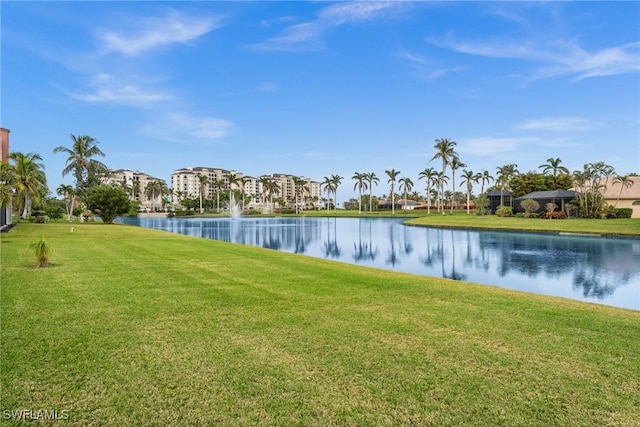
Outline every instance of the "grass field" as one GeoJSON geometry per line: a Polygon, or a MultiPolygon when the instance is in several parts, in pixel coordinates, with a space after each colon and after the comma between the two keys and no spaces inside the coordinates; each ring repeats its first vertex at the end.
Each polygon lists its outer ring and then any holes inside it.
{"type": "Polygon", "coordinates": [[[504,425],[639,426],[640,413],[640,312],[453,281],[363,268],[308,257],[120,225],[76,224],[73,234],[65,223],[35,224],[22,223],[1,237],[1,296],[0,418],[11,425],[11,411],[67,411],[66,425],[504,425]],[[34,268],[35,258],[28,246],[43,235],[52,248],[49,268],[34,268]]]}

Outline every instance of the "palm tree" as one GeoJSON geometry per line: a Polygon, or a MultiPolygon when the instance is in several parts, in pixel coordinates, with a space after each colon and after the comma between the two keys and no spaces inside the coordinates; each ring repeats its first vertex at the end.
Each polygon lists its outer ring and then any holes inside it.
{"type": "Polygon", "coordinates": [[[337,199],[337,190],[342,180],[344,178],[337,174],[331,175],[331,179],[334,185],[334,210],[337,209],[338,204],[337,199]]]}
{"type": "MultiPolygon", "coordinates": [[[[93,138],[87,135],[76,136],[71,134],[71,139],[73,143],[71,148],[60,146],[54,148],[53,153],[62,152],[68,154],[65,167],[62,172],[63,177],[72,172],[74,176],[76,186],[71,205],[75,205],[75,200],[76,194],[84,194],[85,187],[91,172],[107,169],[106,165],[93,158],[97,156],[103,157],[106,155],[96,146],[99,142],[93,138]]],[[[69,220],[72,220],[70,215],[69,220]]]]}
{"type": "MultiPolygon", "coordinates": [[[[327,194],[327,200],[328,198],[327,206],[327,210],[328,212],[330,207],[331,197],[330,199],[331,192],[335,191],[335,184],[332,178],[333,177],[329,177],[325,176],[324,179],[325,180],[321,183],[321,187],[324,187],[325,191],[327,194]]],[[[334,205],[335,207],[335,202],[334,205]]]]}
{"type": "Polygon", "coordinates": [[[294,185],[294,195],[295,209],[296,215],[299,211],[299,202],[304,196],[305,191],[309,188],[306,186],[307,182],[305,179],[295,176],[292,177],[294,185]]]}
{"type": "Polygon", "coordinates": [[[251,178],[241,177],[238,182],[242,187],[242,209],[244,212],[245,208],[245,196],[246,190],[245,192],[246,184],[250,182],[251,182],[251,178]]]}
{"type": "Polygon", "coordinates": [[[4,209],[12,203],[14,196],[15,180],[16,176],[14,167],[8,163],[0,162],[0,209],[4,209]]]}
{"type": "Polygon", "coordinates": [[[225,185],[225,180],[223,179],[217,179],[212,182],[212,184],[216,192],[217,204],[217,212],[221,211],[220,210],[220,194],[223,189],[224,189],[225,185]]]}
{"type": "Polygon", "coordinates": [[[209,179],[207,175],[202,174],[198,174],[197,176],[199,183],[199,193],[200,211],[201,215],[204,211],[203,206],[203,196],[204,192],[207,188],[209,181],[209,179]]]}
{"type": "MultiPolygon", "coordinates": [[[[452,185],[454,193],[454,197],[455,195],[455,171],[460,168],[462,167],[466,167],[466,164],[462,163],[457,156],[454,156],[450,161],[450,166],[452,173],[452,185]]],[[[454,200],[453,198],[451,201],[450,214],[453,215],[454,200]]]]}
{"type": "Polygon", "coordinates": [[[376,186],[379,182],[379,179],[374,172],[369,172],[371,173],[366,173],[366,180],[368,181],[369,193],[369,212],[373,211],[372,210],[373,199],[372,192],[373,185],[375,182],[376,186]]]}
{"type": "Polygon", "coordinates": [[[62,184],[56,189],[56,193],[64,198],[67,209],[67,213],[69,217],[71,217],[74,206],[71,204],[74,191],[73,186],[69,185],[62,184]]]}
{"type": "Polygon", "coordinates": [[[470,170],[464,169],[462,175],[463,179],[459,186],[466,184],[467,206],[467,214],[470,215],[470,201],[472,189],[473,184],[478,182],[481,177],[481,174],[475,174],[470,170]]]}
{"type": "Polygon", "coordinates": [[[419,179],[426,178],[426,184],[427,206],[428,214],[430,214],[431,201],[431,197],[430,195],[431,191],[431,187],[435,182],[436,177],[438,173],[432,168],[427,168],[419,173],[419,179]]]}
{"type": "Polygon", "coordinates": [[[241,177],[234,173],[231,173],[227,175],[227,179],[229,184],[229,202],[231,205],[232,197],[232,193],[233,187],[239,185],[242,179],[241,177]]]}
{"type": "Polygon", "coordinates": [[[28,218],[31,212],[31,203],[34,198],[39,198],[43,190],[47,191],[46,176],[44,170],[45,164],[41,163],[42,158],[39,154],[33,153],[24,154],[20,152],[13,152],[9,154],[9,158],[14,161],[13,167],[15,174],[15,187],[18,194],[18,198],[23,200],[23,210],[21,218],[25,219],[28,218]]]}
{"type": "MultiPolygon", "coordinates": [[[[436,153],[430,160],[441,159],[442,163],[442,176],[446,176],[446,168],[450,163],[451,159],[459,156],[455,150],[456,142],[445,138],[441,138],[435,140],[434,148],[436,149],[436,153]]],[[[444,184],[445,180],[441,179],[440,184],[440,194],[442,195],[444,191],[444,184]]]]}
{"type": "Polygon", "coordinates": [[[509,187],[511,179],[518,173],[516,164],[508,164],[503,166],[497,167],[497,174],[501,189],[500,201],[500,205],[503,206],[504,197],[504,193],[505,189],[509,187]]]}
{"type": "Polygon", "coordinates": [[[385,170],[385,172],[389,177],[388,183],[390,183],[390,191],[392,203],[392,215],[396,214],[395,213],[395,200],[394,187],[397,176],[400,174],[400,171],[396,171],[395,169],[390,169],[392,170],[385,170]]]}
{"type": "Polygon", "coordinates": [[[444,216],[445,205],[443,202],[446,198],[445,193],[440,191],[440,189],[443,189],[448,180],[448,176],[441,172],[437,172],[435,180],[437,190],[436,194],[437,200],[437,208],[439,213],[441,209],[444,216]]]}
{"type": "Polygon", "coordinates": [[[634,181],[632,180],[631,175],[627,174],[628,175],[623,175],[621,176],[619,175],[615,177],[613,181],[613,185],[620,183],[621,185],[620,191],[615,204],[614,207],[617,207],[617,205],[621,196],[621,194],[624,188],[629,188],[634,185],[634,181]]]}
{"type": "Polygon", "coordinates": [[[547,159],[548,163],[538,166],[538,168],[542,168],[542,172],[545,173],[550,170],[551,170],[554,178],[557,176],[558,172],[563,172],[561,173],[569,174],[569,170],[565,167],[560,165],[562,162],[560,158],[551,158],[547,159]]]}
{"type": "Polygon", "coordinates": [[[398,182],[400,183],[399,187],[401,192],[402,191],[403,191],[404,197],[404,208],[406,211],[407,205],[407,193],[411,190],[413,186],[413,182],[410,178],[406,177],[403,178],[399,179],[398,182]]]}
{"type": "Polygon", "coordinates": [[[362,190],[367,188],[367,173],[363,173],[355,172],[352,178],[355,182],[354,186],[354,190],[358,187],[359,195],[358,201],[359,205],[359,214],[363,213],[362,212],[362,190]]]}
{"type": "Polygon", "coordinates": [[[481,190],[480,194],[484,194],[484,187],[485,183],[488,184],[494,181],[494,177],[490,175],[488,171],[483,169],[480,175],[481,186],[481,190]]]}

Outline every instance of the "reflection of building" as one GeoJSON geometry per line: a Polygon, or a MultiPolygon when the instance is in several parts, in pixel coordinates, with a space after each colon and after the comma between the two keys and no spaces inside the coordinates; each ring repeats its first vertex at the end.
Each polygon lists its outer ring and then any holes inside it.
{"type": "Polygon", "coordinates": [[[147,191],[148,184],[155,181],[162,183],[166,188],[166,184],[164,180],[151,176],[140,171],[134,171],[126,169],[118,169],[111,172],[109,176],[103,180],[107,184],[113,184],[120,185],[129,195],[130,199],[139,202],[141,209],[159,209],[162,205],[162,194],[158,194],[152,199],[150,195],[147,191]]]}
{"type": "MultiPolygon", "coordinates": [[[[10,129],[0,128],[0,159],[2,163],[8,163],[9,147],[9,137],[10,129]]],[[[0,210],[0,230],[3,230],[12,226],[12,218],[11,220],[12,208],[11,203],[0,210]]]]}

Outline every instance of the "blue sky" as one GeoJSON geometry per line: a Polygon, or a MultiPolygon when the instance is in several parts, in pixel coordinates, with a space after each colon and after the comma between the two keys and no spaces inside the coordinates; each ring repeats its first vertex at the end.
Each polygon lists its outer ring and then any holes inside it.
{"type": "Polygon", "coordinates": [[[353,172],[375,172],[382,181],[373,194],[388,194],[386,169],[398,169],[424,193],[424,184],[417,175],[427,167],[441,168],[439,161],[431,161],[436,137],[455,140],[461,160],[474,172],[515,162],[521,172],[535,170],[550,157],[559,157],[570,170],[581,169],[584,163],[604,161],[621,173],[640,172],[640,2],[248,2],[57,2],[1,1],[1,126],[11,129],[11,150],[42,154],[51,190],[73,179],[61,175],[66,157],[51,151],[58,145],[71,146],[70,134],[93,136],[107,156],[102,160],[111,168],[140,170],[170,182],[171,172],[182,167],[209,166],[235,170],[251,176],[273,173],[290,173],[322,181],[324,176],[339,174],[345,178],[338,192],[338,202],[353,196],[353,172]]]}

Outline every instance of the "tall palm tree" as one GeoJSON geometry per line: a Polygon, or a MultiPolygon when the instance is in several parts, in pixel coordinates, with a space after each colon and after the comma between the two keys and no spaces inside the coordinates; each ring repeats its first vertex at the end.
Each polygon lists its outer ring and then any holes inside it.
{"type": "Polygon", "coordinates": [[[425,178],[426,182],[427,209],[429,215],[430,214],[431,202],[431,187],[435,182],[436,177],[438,173],[432,168],[427,168],[419,173],[419,179],[425,178]]]}
{"type": "Polygon", "coordinates": [[[617,184],[617,183],[621,184],[620,192],[619,193],[615,204],[614,207],[617,207],[617,205],[621,196],[621,194],[624,188],[629,188],[634,185],[634,181],[632,180],[631,175],[627,174],[628,175],[623,175],[621,176],[619,175],[615,177],[613,181],[613,185],[617,184]]]}
{"type": "Polygon", "coordinates": [[[229,184],[229,202],[231,205],[232,198],[232,194],[233,188],[239,185],[242,179],[240,176],[234,173],[231,173],[227,175],[227,179],[229,184]]]}
{"type": "Polygon", "coordinates": [[[359,196],[358,200],[359,206],[359,214],[363,213],[362,212],[362,190],[367,188],[367,173],[363,173],[355,172],[352,178],[355,181],[354,186],[354,190],[357,188],[359,192],[359,196]]]}
{"type": "MultiPolygon", "coordinates": [[[[456,142],[445,138],[441,138],[435,140],[434,148],[436,149],[436,153],[430,160],[441,159],[442,163],[442,176],[446,176],[446,168],[450,163],[451,159],[459,156],[455,150],[456,142]]],[[[440,195],[444,194],[444,183],[445,181],[441,179],[440,184],[440,195]]]]}
{"type": "MultiPolygon", "coordinates": [[[[452,173],[452,184],[454,196],[455,198],[455,174],[456,170],[462,167],[466,167],[467,165],[460,161],[458,157],[454,156],[450,161],[450,166],[452,173]]],[[[454,200],[453,197],[451,201],[450,213],[452,216],[453,212],[454,204],[454,200]]]]}
{"type": "Polygon", "coordinates": [[[39,154],[33,153],[26,154],[19,152],[13,152],[9,154],[9,159],[14,161],[13,168],[15,172],[15,187],[19,198],[23,201],[21,218],[25,219],[28,218],[31,212],[31,203],[33,199],[39,198],[43,190],[48,191],[46,181],[46,176],[44,170],[45,166],[42,162],[42,158],[39,154]]]}
{"type": "Polygon", "coordinates": [[[482,171],[480,174],[481,187],[481,191],[480,194],[484,194],[484,189],[485,183],[488,184],[494,181],[494,177],[490,175],[490,173],[486,170],[482,169],[482,171]]]}
{"type": "MultiPolygon", "coordinates": [[[[335,191],[335,183],[331,177],[324,176],[324,180],[321,184],[321,187],[324,187],[325,191],[327,194],[327,211],[329,211],[331,199],[330,194],[335,191]]],[[[334,205],[335,207],[335,203],[334,201],[334,205]]]]}
{"type": "Polygon", "coordinates": [[[225,185],[225,180],[223,179],[217,179],[212,182],[212,186],[214,187],[216,194],[217,202],[217,206],[216,208],[218,213],[220,210],[220,194],[223,189],[224,189],[225,185]]]}
{"type": "Polygon", "coordinates": [[[242,209],[244,212],[245,208],[245,196],[246,190],[245,192],[246,184],[252,181],[250,180],[252,179],[245,177],[241,177],[239,181],[238,182],[240,186],[241,184],[242,190],[242,209]]]}
{"type": "Polygon", "coordinates": [[[299,203],[304,196],[306,190],[308,190],[307,183],[308,182],[304,179],[293,175],[292,180],[294,184],[294,195],[295,209],[296,215],[299,211],[299,203]]]}
{"type": "Polygon", "coordinates": [[[260,198],[262,201],[263,210],[266,207],[267,199],[270,190],[272,179],[272,178],[267,176],[263,176],[259,178],[261,194],[260,193],[260,198]]]}
{"type": "Polygon", "coordinates": [[[334,209],[337,209],[338,204],[337,199],[337,192],[338,188],[340,185],[343,178],[344,178],[337,174],[331,175],[331,179],[334,185],[334,209]]]}
{"type": "Polygon", "coordinates": [[[481,177],[481,174],[476,174],[471,170],[464,169],[462,175],[462,181],[459,186],[466,184],[467,208],[467,214],[470,215],[470,201],[472,189],[473,184],[478,182],[481,177]]]}
{"type": "Polygon", "coordinates": [[[396,214],[395,213],[395,195],[394,190],[395,182],[397,177],[400,173],[400,171],[396,171],[395,169],[390,169],[392,170],[385,170],[385,172],[389,178],[388,183],[390,183],[390,190],[392,205],[392,215],[396,214]]]}
{"type": "MultiPolygon", "coordinates": [[[[75,179],[76,190],[73,196],[72,205],[75,205],[76,194],[84,195],[85,187],[91,172],[107,169],[106,165],[94,158],[106,156],[97,146],[99,142],[93,138],[87,135],[76,136],[71,134],[72,145],[71,148],[60,146],[54,148],[53,153],[63,152],[68,155],[65,167],[62,172],[63,177],[72,172],[75,179]]],[[[72,220],[70,215],[69,220],[72,220]]]]}
{"type": "Polygon", "coordinates": [[[435,181],[437,190],[436,194],[437,200],[437,208],[438,212],[442,211],[442,214],[445,215],[445,206],[444,201],[446,198],[445,192],[442,192],[439,190],[444,188],[448,181],[448,176],[444,174],[441,171],[436,173],[435,181]]]}
{"type": "Polygon", "coordinates": [[[366,179],[368,183],[369,191],[369,212],[372,212],[372,208],[373,200],[372,192],[373,184],[378,184],[380,180],[379,179],[374,172],[369,172],[371,173],[366,173],[366,179]]]}
{"type": "Polygon", "coordinates": [[[509,187],[512,178],[518,173],[516,164],[508,164],[503,166],[497,167],[498,182],[501,188],[500,205],[503,206],[504,204],[504,193],[505,189],[509,187]]]}
{"type": "Polygon", "coordinates": [[[204,211],[203,206],[203,195],[209,183],[209,179],[207,175],[202,174],[198,174],[197,176],[199,184],[199,199],[200,205],[199,205],[201,215],[204,211]]]}
{"type": "Polygon", "coordinates": [[[407,205],[407,193],[412,190],[413,185],[413,181],[408,177],[403,177],[398,180],[399,184],[400,184],[399,187],[400,191],[403,191],[404,199],[404,208],[406,211],[407,205]]]}

